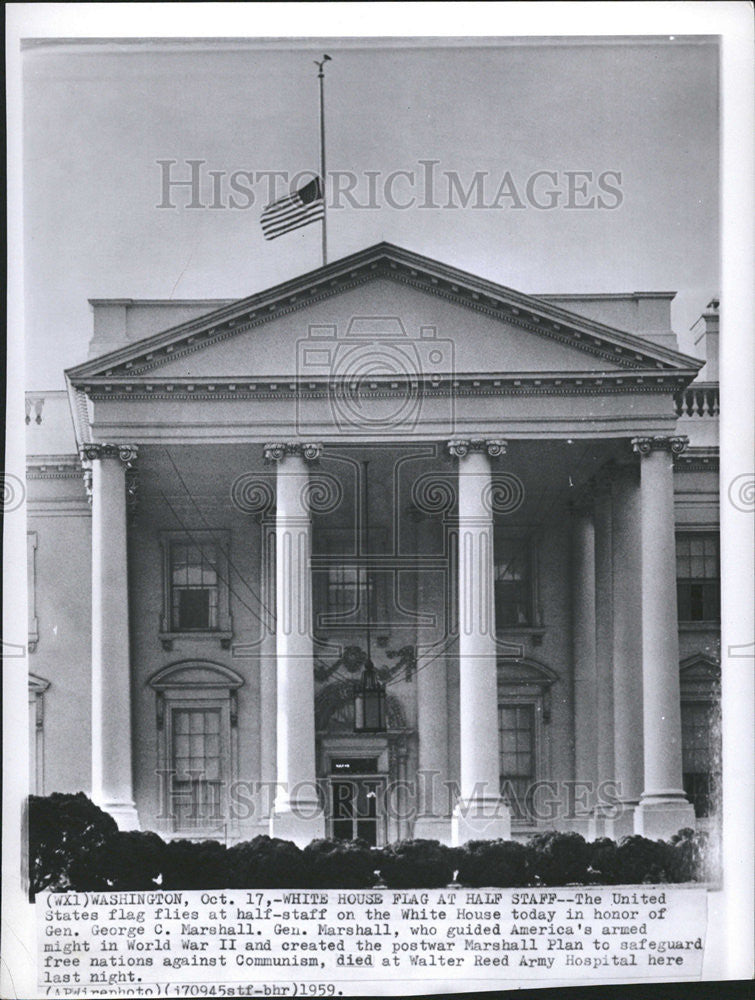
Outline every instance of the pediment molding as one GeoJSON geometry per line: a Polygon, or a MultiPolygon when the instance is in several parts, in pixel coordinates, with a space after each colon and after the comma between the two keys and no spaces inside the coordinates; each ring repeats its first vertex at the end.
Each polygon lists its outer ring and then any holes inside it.
{"type": "Polygon", "coordinates": [[[50,681],[38,675],[29,672],[28,679],[28,689],[30,693],[35,695],[35,696],[44,694],[48,690],[51,685],[50,681]]]}
{"type": "Polygon", "coordinates": [[[721,671],[720,664],[704,653],[696,653],[682,661],[680,665],[680,688],[682,701],[692,701],[696,700],[713,701],[720,699],[721,671]]]}
{"type": "Polygon", "coordinates": [[[549,667],[537,660],[530,658],[525,658],[518,660],[502,660],[499,665],[497,682],[499,687],[514,685],[534,685],[544,690],[549,688],[559,680],[559,675],[549,667]]]}
{"type": "Polygon", "coordinates": [[[680,676],[683,681],[708,681],[716,683],[720,682],[721,674],[720,664],[709,656],[703,653],[697,653],[687,658],[680,663],[680,676]]]}
{"type": "Polygon", "coordinates": [[[169,665],[159,670],[146,683],[156,691],[164,691],[174,689],[188,690],[195,689],[212,689],[235,690],[244,685],[244,679],[229,667],[209,661],[197,660],[186,660],[169,665]]]}
{"type": "MultiPolygon", "coordinates": [[[[596,395],[631,393],[669,393],[688,383],[688,377],[669,371],[662,373],[644,370],[609,372],[532,372],[469,374],[443,378],[437,376],[413,378],[410,384],[420,390],[424,398],[452,398],[487,396],[596,395]]],[[[175,377],[170,379],[106,378],[89,379],[80,389],[94,402],[117,399],[202,401],[223,400],[304,400],[327,399],[332,391],[329,381],[281,376],[252,379],[233,377],[175,377]]],[[[374,376],[373,385],[359,385],[360,394],[373,400],[406,396],[408,379],[374,376]]]]}
{"type": "MultiPolygon", "coordinates": [[[[142,380],[165,364],[207,348],[263,324],[380,278],[388,279],[553,340],[618,366],[621,373],[639,371],[679,375],[676,389],[690,381],[701,367],[702,362],[619,330],[569,312],[532,296],[528,296],[386,243],[380,244],[307,274],[120,349],[67,371],[70,384],[94,389],[97,383],[113,384],[130,379],[142,380]]],[[[204,384],[208,379],[195,379],[196,384],[204,384]]]]}

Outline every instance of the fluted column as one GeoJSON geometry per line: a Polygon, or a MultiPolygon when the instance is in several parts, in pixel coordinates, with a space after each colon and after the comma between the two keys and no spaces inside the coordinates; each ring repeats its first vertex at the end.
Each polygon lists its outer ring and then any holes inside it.
{"type": "Polygon", "coordinates": [[[311,539],[309,500],[309,479],[307,462],[319,457],[321,447],[314,444],[273,444],[264,446],[265,460],[276,463],[276,666],[277,717],[276,728],[276,793],[270,825],[271,835],[293,841],[302,846],[324,834],[324,820],[316,788],[314,690],[312,622],[311,539]]]}
{"type": "Polygon", "coordinates": [[[82,447],[82,457],[92,504],[92,800],[115,819],[121,830],[140,829],[133,794],[128,580],[127,563],[127,494],[126,473],[136,459],[136,447],[129,445],[89,444],[82,447]]]}
{"type": "Polygon", "coordinates": [[[614,770],[621,811],[606,818],[606,836],[618,839],[634,831],[634,811],[642,791],[643,773],[643,734],[641,721],[638,717],[638,707],[642,702],[642,604],[639,478],[635,466],[615,467],[612,480],[613,648],[613,696],[614,770]]]}
{"type": "Polygon", "coordinates": [[[593,722],[597,715],[596,678],[595,532],[592,508],[585,503],[574,508],[572,512],[571,536],[572,552],[571,575],[572,603],[572,639],[574,679],[574,776],[576,781],[590,784],[590,792],[586,804],[593,805],[597,773],[597,749],[593,722]]]}
{"type": "Polygon", "coordinates": [[[457,845],[472,839],[507,838],[510,834],[510,813],[500,794],[497,669],[494,603],[494,570],[491,457],[505,453],[505,443],[497,441],[451,441],[448,450],[459,459],[458,480],[458,561],[460,692],[460,735],[461,767],[460,798],[452,818],[452,840],[457,845]]]}
{"type": "Polygon", "coordinates": [[[642,659],[643,668],[644,786],[639,805],[635,812],[635,832],[651,838],[669,837],[684,827],[695,827],[694,811],[682,788],[681,725],[673,486],[673,455],[683,452],[687,439],[682,437],[644,437],[633,439],[633,448],[641,457],[642,659]]]}

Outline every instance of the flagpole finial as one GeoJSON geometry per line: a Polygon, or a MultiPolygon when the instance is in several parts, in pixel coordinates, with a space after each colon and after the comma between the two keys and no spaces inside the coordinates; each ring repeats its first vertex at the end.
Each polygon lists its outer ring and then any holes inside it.
{"type": "Polygon", "coordinates": [[[323,70],[324,64],[328,61],[332,61],[331,57],[327,54],[323,54],[322,60],[314,60],[314,64],[318,66],[319,71],[318,76],[322,77],[324,75],[323,70]]]}

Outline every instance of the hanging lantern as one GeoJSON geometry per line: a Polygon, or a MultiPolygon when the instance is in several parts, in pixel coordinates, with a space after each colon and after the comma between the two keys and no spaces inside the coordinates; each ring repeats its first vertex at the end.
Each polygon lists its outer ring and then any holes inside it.
{"type": "Polygon", "coordinates": [[[385,686],[379,680],[374,666],[371,660],[367,659],[362,675],[360,685],[356,691],[354,701],[354,728],[356,732],[382,732],[386,730],[385,719],[385,686]]]}

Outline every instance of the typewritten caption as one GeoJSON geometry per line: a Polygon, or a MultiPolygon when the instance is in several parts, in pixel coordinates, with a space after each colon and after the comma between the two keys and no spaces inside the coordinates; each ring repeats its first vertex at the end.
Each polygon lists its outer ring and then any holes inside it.
{"type": "Polygon", "coordinates": [[[706,890],[699,887],[609,887],[547,889],[315,890],[232,890],[140,892],[46,893],[37,897],[39,987],[43,996],[333,996],[369,993],[374,984],[406,979],[468,982],[472,980],[583,980],[597,976],[604,980],[695,978],[701,976],[706,930],[706,890]]]}

